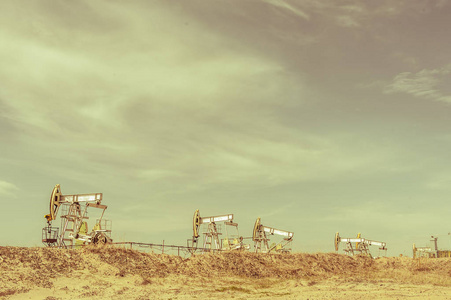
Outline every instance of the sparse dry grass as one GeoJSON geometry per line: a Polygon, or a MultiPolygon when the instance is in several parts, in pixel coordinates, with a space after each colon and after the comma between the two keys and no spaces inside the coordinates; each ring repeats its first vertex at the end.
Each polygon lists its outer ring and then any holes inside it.
{"type": "Polygon", "coordinates": [[[199,255],[186,259],[176,256],[143,253],[109,246],[111,247],[87,247],[80,250],[70,250],[51,248],[0,247],[0,298],[10,298],[34,288],[49,290],[55,290],[55,281],[64,278],[76,278],[80,283],[80,288],[71,288],[71,281],[56,289],[63,293],[78,293],[78,297],[105,297],[120,298],[140,290],[140,298],[148,294],[153,297],[163,297],[164,292],[153,296],[148,292],[160,289],[177,296],[183,295],[194,296],[203,294],[213,298],[222,294],[233,295],[244,298],[253,297],[292,297],[299,288],[306,289],[319,290],[325,282],[337,285],[352,286],[381,286],[388,284],[428,285],[447,288],[451,288],[451,258],[424,259],[420,262],[409,258],[382,258],[374,260],[367,257],[353,257],[332,253],[321,253],[311,254],[299,253],[279,255],[275,254],[259,254],[244,252],[235,252],[199,255]],[[127,282],[127,285],[117,285],[114,281],[127,282]]]}

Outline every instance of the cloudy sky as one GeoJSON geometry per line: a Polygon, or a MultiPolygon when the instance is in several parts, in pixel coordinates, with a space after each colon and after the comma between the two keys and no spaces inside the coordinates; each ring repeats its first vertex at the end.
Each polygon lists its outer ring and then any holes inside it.
{"type": "Polygon", "coordinates": [[[430,235],[438,235],[440,248],[451,248],[449,214],[451,190],[451,74],[450,1],[324,1],[314,0],[166,1],[2,1],[0,13],[0,198],[2,204],[0,245],[41,246],[41,230],[46,224],[50,192],[55,184],[61,184],[63,194],[102,192],[108,208],[105,217],[112,220],[115,240],[184,245],[192,233],[192,215],[197,208],[203,216],[233,213],[243,236],[250,236],[256,218],[261,216],[263,224],[295,232],[293,250],[310,252],[333,251],[333,236],[338,231],[342,237],[353,237],[360,231],[363,237],[387,242],[390,255],[410,255],[413,241],[419,246],[427,246],[430,235]]]}

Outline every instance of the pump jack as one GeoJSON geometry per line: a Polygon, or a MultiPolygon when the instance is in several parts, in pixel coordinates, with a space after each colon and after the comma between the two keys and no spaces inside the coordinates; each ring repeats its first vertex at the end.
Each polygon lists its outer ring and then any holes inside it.
{"type": "Polygon", "coordinates": [[[196,249],[198,244],[198,240],[200,236],[200,226],[203,224],[207,224],[207,228],[204,233],[204,238],[202,252],[214,250],[222,251],[227,250],[243,250],[248,248],[249,246],[242,243],[243,238],[239,236],[238,229],[238,224],[233,222],[233,214],[229,214],[209,217],[201,217],[198,209],[194,212],[193,223],[193,237],[191,241],[191,245],[192,249],[196,249]],[[222,240],[218,237],[223,234],[220,231],[218,222],[224,222],[226,233],[226,237],[222,240]],[[235,227],[236,234],[230,237],[229,238],[227,227],[231,227],[229,226],[235,227]]]}
{"type": "Polygon", "coordinates": [[[256,221],[254,227],[252,240],[254,241],[254,249],[256,253],[260,252],[269,253],[273,251],[280,252],[289,252],[292,250],[285,247],[292,242],[293,237],[294,233],[289,231],[279,230],[271,227],[265,226],[261,224],[261,218],[259,217],[256,221]],[[268,242],[269,240],[266,234],[273,235],[278,235],[284,237],[282,242],[269,246],[268,242]]]}
{"type": "Polygon", "coordinates": [[[352,256],[360,254],[361,255],[371,256],[369,246],[379,246],[379,250],[383,250],[386,252],[387,248],[386,247],[386,243],[362,238],[360,233],[358,233],[356,238],[344,238],[340,237],[339,233],[337,232],[334,239],[335,251],[338,251],[340,242],[346,244],[346,248],[342,249],[346,252],[345,253],[352,256]],[[356,243],[354,248],[353,243],[356,243]]]}
{"type": "Polygon", "coordinates": [[[91,243],[96,244],[104,244],[112,242],[110,224],[107,220],[102,220],[105,211],[107,206],[101,204],[103,193],[64,195],[62,195],[60,184],[57,184],[52,191],[50,199],[50,212],[45,217],[47,221],[47,227],[43,228],[42,237],[42,242],[49,247],[55,247],[66,248],[69,246],[74,246],[74,240],[79,244],[91,243]],[[87,232],[87,222],[84,221],[88,219],[87,212],[88,207],[102,209],[101,215],[90,233],[87,232]],[[63,212],[61,216],[61,230],[57,227],[52,227],[52,223],[56,218],[60,207],[63,212]]]}

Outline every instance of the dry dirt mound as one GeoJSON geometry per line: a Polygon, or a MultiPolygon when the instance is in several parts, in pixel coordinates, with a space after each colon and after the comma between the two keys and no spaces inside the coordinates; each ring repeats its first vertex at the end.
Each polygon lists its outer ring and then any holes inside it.
{"type": "Polygon", "coordinates": [[[111,247],[87,247],[77,250],[45,248],[0,247],[0,297],[25,291],[33,287],[51,288],[55,278],[72,276],[76,273],[85,272],[91,274],[122,277],[130,275],[141,277],[143,284],[157,278],[180,275],[192,278],[217,278],[221,277],[303,279],[318,281],[333,278],[354,281],[368,281],[387,280],[447,286],[451,286],[451,259],[431,259],[419,262],[408,258],[383,258],[375,260],[367,257],[353,257],[332,253],[306,254],[302,253],[286,254],[258,254],[246,252],[236,252],[196,255],[187,259],[171,255],[144,253],[133,250],[111,247]]]}

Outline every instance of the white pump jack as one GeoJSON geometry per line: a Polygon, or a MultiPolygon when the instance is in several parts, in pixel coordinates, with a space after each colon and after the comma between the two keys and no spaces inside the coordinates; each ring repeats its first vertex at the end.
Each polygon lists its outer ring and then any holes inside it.
{"type": "Polygon", "coordinates": [[[271,227],[265,226],[261,224],[261,218],[259,217],[256,221],[254,227],[252,240],[254,241],[254,250],[256,253],[260,252],[269,253],[274,251],[279,252],[289,252],[292,250],[285,247],[291,243],[293,239],[294,233],[288,231],[276,229],[271,227]],[[283,238],[282,242],[269,246],[269,242],[270,240],[267,235],[275,235],[282,236],[283,238]]]}
{"type": "Polygon", "coordinates": [[[59,184],[57,184],[52,191],[50,199],[50,210],[49,214],[45,215],[48,224],[47,228],[43,228],[43,243],[48,246],[67,247],[66,242],[72,246],[75,240],[79,244],[89,243],[102,244],[112,242],[110,235],[111,230],[106,228],[102,228],[102,224],[106,224],[102,219],[107,206],[101,204],[103,193],[63,195],[59,184]],[[93,228],[91,233],[87,234],[87,223],[84,221],[88,219],[87,212],[88,207],[102,209],[101,215],[93,228]],[[51,226],[52,221],[56,219],[58,212],[62,206],[64,208],[61,217],[61,230],[51,226]]]}
{"type": "Polygon", "coordinates": [[[385,242],[381,242],[367,239],[361,237],[361,233],[358,233],[356,238],[341,238],[338,232],[335,235],[334,241],[335,251],[339,251],[339,244],[344,243],[346,247],[343,249],[345,253],[352,256],[360,254],[361,255],[366,255],[372,257],[369,246],[378,246],[380,251],[381,250],[387,251],[386,244],[385,242]],[[352,245],[355,244],[355,247],[352,245]]]}
{"type": "Polygon", "coordinates": [[[197,248],[198,240],[200,236],[200,226],[205,223],[208,227],[204,233],[204,240],[202,250],[202,252],[206,251],[215,250],[221,251],[228,250],[243,250],[248,248],[248,245],[244,245],[242,241],[244,239],[238,235],[238,224],[233,222],[234,214],[229,214],[206,217],[201,217],[198,209],[194,212],[193,223],[193,233],[192,246],[197,248]],[[218,227],[218,222],[223,222],[226,232],[226,237],[221,241],[218,235],[222,235],[218,227]],[[233,238],[229,237],[227,229],[230,226],[235,227],[236,233],[233,238]]]}

